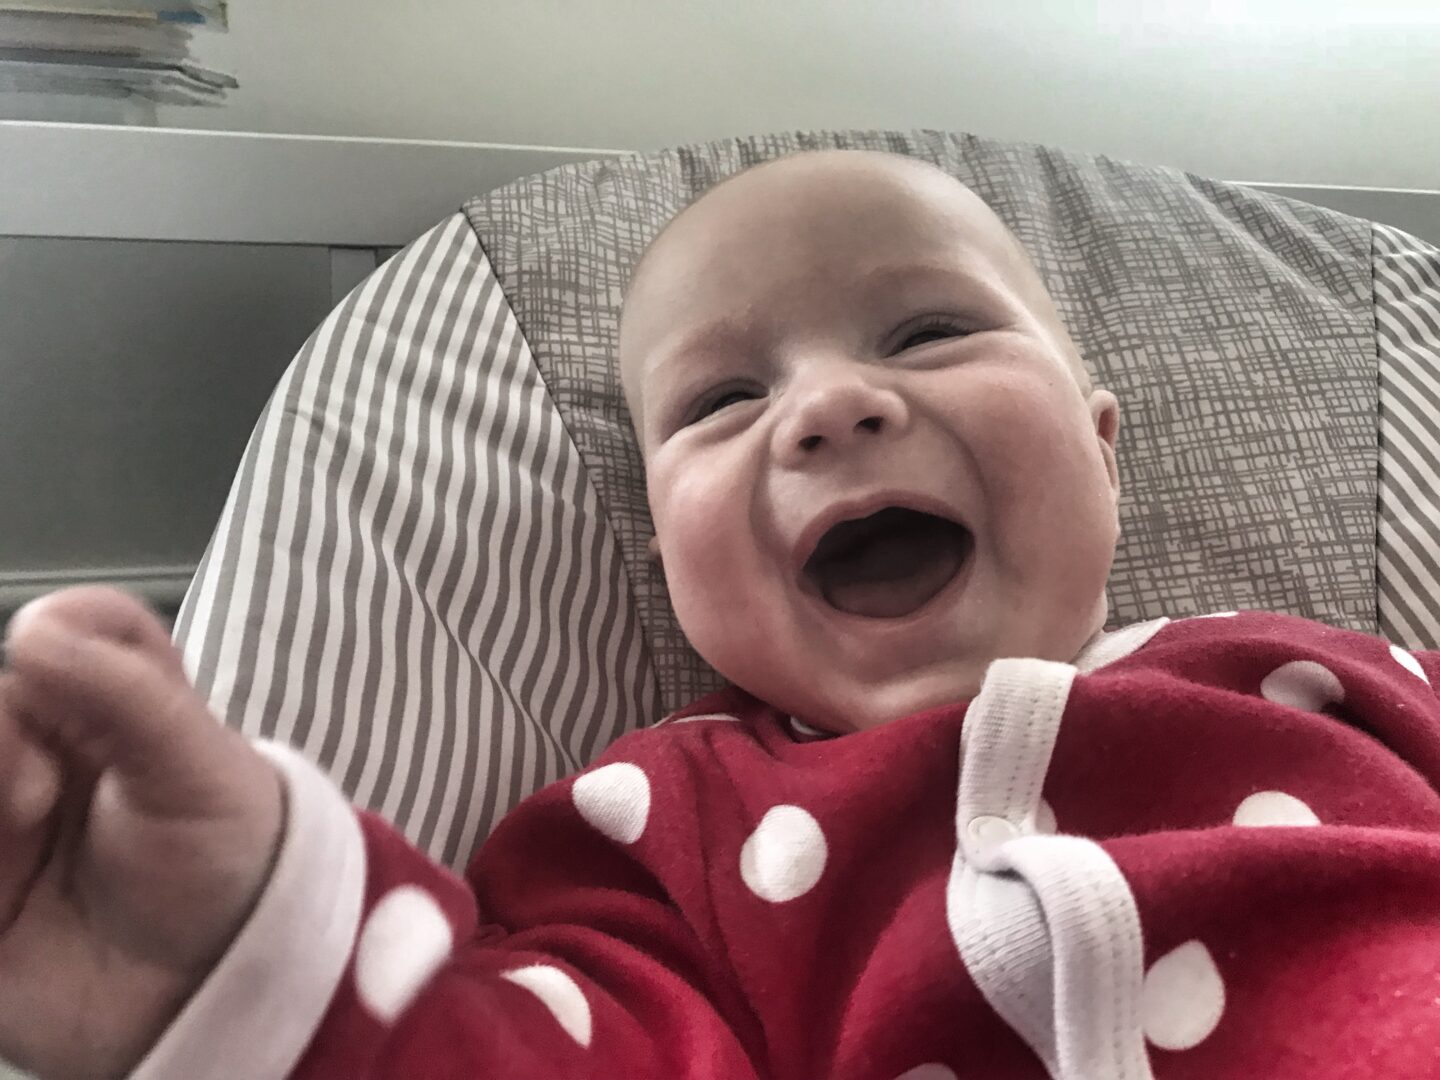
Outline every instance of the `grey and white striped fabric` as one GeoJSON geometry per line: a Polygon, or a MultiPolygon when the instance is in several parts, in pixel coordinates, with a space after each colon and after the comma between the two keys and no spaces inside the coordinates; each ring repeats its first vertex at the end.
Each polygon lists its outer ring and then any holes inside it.
{"type": "Polygon", "coordinates": [[[376,271],[319,327],[281,383],[259,424],[176,629],[192,674],[222,717],[249,733],[291,741],[323,764],[358,802],[383,812],[433,856],[459,867],[503,812],[526,794],[586,762],[620,732],[649,722],[719,681],[684,643],[645,547],[649,524],[642,474],[612,359],[620,298],[633,259],[669,216],[715,181],[760,159],[811,146],[860,146],[926,156],[977,188],[1029,246],[1093,370],[1122,399],[1122,543],[1111,584],[1112,626],[1166,614],[1249,606],[1284,610],[1426,647],[1440,646],[1439,460],[1414,433],[1440,422],[1440,392],[1400,373],[1436,370],[1435,311],[1440,307],[1433,248],[1330,211],[1170,171],[955,134],[870,132],[775,135],[567,166],[478,197],[376,271]],[[1377,609],[1377,494],[1382,578],[1377,609]]]}
{"type": "Polygon", "coordinates": [[[1377,542],[1379,620],[1383,635],[1407,647],[1440,648],[1440,506],[1437,496],[1440,486],[1440,249],[1383,225],[1374,227],[1375,316],[1380,368],[1380,507],[1377,542]]]}
{"type": "Polygon", "coordinates": [[[398,254],[348,297],[313,335],[275,392],[251,439],[226,509],[176,623],[190,671],[219,714],[248,733],[290,742],[323,764],[355,800],[384,814],[438,859],[460,866],[497,817],[526,794],[589,760],[637,716],[652,717],[659,706],[623,572],[590,481],[540,380],[533,360],[468,221],[457,213],[398,254]]]}

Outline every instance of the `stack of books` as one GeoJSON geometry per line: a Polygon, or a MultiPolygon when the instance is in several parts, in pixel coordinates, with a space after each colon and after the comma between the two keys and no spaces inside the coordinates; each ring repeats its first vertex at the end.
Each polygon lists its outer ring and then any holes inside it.
{"type": "Polygon", "coordinates": [[[226,4],[220,0],[47,0],[0,1],[0,92],[71,94],[116,98],[136,97],[163,104],[193,105],[218,104],[238,83],[231,76],[197,65],[189,55],[192,28],[227,29],[226,4]]]}

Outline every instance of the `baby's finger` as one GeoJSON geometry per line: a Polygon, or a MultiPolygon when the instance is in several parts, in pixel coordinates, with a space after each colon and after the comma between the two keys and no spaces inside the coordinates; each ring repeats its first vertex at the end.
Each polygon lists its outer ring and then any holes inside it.
{"type": "Polygon", "coordinates": [[[177,654],[159,622],[136,600],[110,590],[84,589],[54,595],[22,609],[10,626],[9,655],[16,694],[23,709],[68,758],[96,772],[113,769],[135,802],[159,813],[187,813],[209,804],[214,798],[213,780],[236,737],[219,726],[186,679],[177,654]]]}
{"type": "Polygon", "coordinates": [[[62,782],[59,764],[26,733],[9,698],[7,677],[0,674],[0,935],[4,932],[22,906],[30,888],[44,864],[55,831],[56,809],[62,782]]]}
{"type": "Polygon", "coordinates": [[[61,781],[58,764],[26,731],[11,699],[10,678],[0,673],[0,835],[9,836],[32,829],[50,814],[57,800],[61,781]]]}

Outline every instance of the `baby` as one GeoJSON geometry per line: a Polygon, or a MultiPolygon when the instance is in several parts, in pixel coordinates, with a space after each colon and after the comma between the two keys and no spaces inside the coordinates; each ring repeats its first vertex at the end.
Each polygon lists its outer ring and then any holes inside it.
{"type": "Polygon", "coordinates": [[[1105,586],[1117,539],[1116,397],[1094,387],[1024,250],[979,198],[930,165],[883,154],[823,151],[757,166],[713,189],[668,225],[636,269],[622,325],[621,372],[646,464],[657,556],[688,639],[734,686],[618,742],[589,770],[540,792],[502,822],[462,880],[427,861],[379,818],[352,810],[317,770],[283,747],[252,744],[212,721],[157,621],[121,594],[84,589],[40,600],[13,619],[0,689],[0,1054],[47,1077],[557,1077],[836,1080],[1440,1075],[1440,704],[1430,688],[1440,657],[1290,617],[1252,613],[1150,622],[1105,634],[1105,586]]]}

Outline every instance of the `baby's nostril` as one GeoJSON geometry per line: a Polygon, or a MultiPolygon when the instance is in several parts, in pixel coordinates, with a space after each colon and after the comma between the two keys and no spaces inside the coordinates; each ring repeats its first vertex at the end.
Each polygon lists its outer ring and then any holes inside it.
{"type": "MultiPolygon", "coordinates": [[[[870,416],[856,422],[854,429],[857,433],[862,430],[872,433],[880,432],[883,425],[883,418],[879,416],[870,416]]],[[[824,441],[824,437],[819,435],[811,435],[799,439],[799,446],[806,451],[811,451],[815,449],[824,441]]]]}

